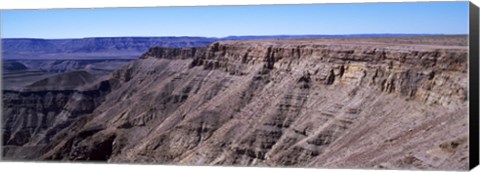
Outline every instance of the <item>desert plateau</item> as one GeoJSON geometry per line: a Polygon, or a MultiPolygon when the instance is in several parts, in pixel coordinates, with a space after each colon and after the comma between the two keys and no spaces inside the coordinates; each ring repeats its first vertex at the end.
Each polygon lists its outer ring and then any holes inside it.
{"type": "Polygon", "coordinates": [[[422,169],[469,169],[468,75],[468,37],[464,35],[445,35],[441,36],[412,36],[390,37],[255,39],[206,39],[197,38],[181,43],[160,43],[147,39],[151,43],[122,40],[123,44],[113,44],[120,39],[105,39],[100,49],[58,47],[67,43],[50,43],[52,51],[29,50],[22,42],[7,43],[13,51],[6,52],[13,59],[3,59],[2,159],[9,161],[45,161],[176,164],[187,165],[268,166],[281,167],[422,169]],[[95,51],[86,58],[70,58],[72,53],[82,54],[95,51]],[[19,56],[19,46],[26,58],[13,58],[19,56]]]}

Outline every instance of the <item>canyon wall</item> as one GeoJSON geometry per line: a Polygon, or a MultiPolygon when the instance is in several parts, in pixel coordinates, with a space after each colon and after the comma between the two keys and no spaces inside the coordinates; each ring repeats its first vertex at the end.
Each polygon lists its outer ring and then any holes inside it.
{"type": "MultiPolygon", "coordinates": [[[[15,159],[65,160],[94,160],[112,162],[140,162],[168,164],[217,165],[294,166],[345,168],[468,169],[468,66],[467,47],[462,44],[451,44],[446,42],[466,41],[466,37],[418,37],[418,42],[393,41],[382,39],[319,39],[255,41],[229,41],[217,42],[203,48],[152,48],[137,60],[114,72],[110,78],[104,82],[111,83],[112,89],[92,111],[82,115],[63,129],[56,132],[42,150],[20,158],[11,154],[3,155],[15,159]]],[[[20,152],[27,147],[18,146],[10,149],[20,152]]],[[[35,145],[39,143],[26,140],[26,145],[35,145]]],[[[11,112],[12,117],[19,114],[11,112]]]]}
{"type": "Polygon", "coordinates": [[[53,136],[73,123],[80,117],[91,112],[99,105],[103,102],[105,95],[110,92],[111,86],[108,81],[104,81],[97,83],[90,83],[92,78],[86,80],[88,73],[83,71],[66,73],[36,82],[21,90],[4,90],[2,98],[3,103],[2,110],[3,114],[2,119],[2,129],[3,155],[14,159],[31,156],[39,156],[39,150],[43,149],[45,145],[49,143],[53,136]],[[86,88],[80,88],[87,85],[91,85],[86,88]],[[29,149],[36,149],[34,152],[29,149]],[[69,77],[68,79],[61,77],[69,77]]]}

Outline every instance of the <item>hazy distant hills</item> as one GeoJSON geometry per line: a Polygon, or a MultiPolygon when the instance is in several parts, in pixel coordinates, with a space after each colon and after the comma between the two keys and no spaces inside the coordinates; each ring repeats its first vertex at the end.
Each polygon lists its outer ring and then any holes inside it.
{"type": "Polygon", "coordinates": [[[4,59],[108,59],[112,58],[117,59],[136,58],[151,47],[155,46],[166,47],[193,47],[206,46],[211,43],[218,40],[213,38],[191,37],[115,37],[110,38],[94,38],[72,39],[25,39],[21,38],[7,39],[2,39],[2,54],[4,59]]]}
{"type": "MultiPolygon", "coordinates": [[[[4,79],[3,86],[9,89],[21,88],[32,83],[60,73],[69,72],[80,70],[89,72],[97,77],[107,75],[111,72],[138,58],[152,47],[184,48],[195,47],[205,47],[214,42],[228,40],[266,40],[289,39],[341,38],[356,38],[405,37],[424,36],[419,34],[361,34],[357,35],[284,35],[262,36],[231,36],[220,38],[194,37],[106,37],[74,39],[47,39],[17,38],[1,39],[3,72],[2,78],[4,79]]],[[[421,40],[414,38],[414,42],[421,40]]],[[[452,39],[443,42],[452,42],[452,39]]]]}
{"type": "Polygon", "coordinates": [[[194,37],[109,37],[93,38],[71,39],[44,39],[14,38],[2,39],[2,58],[5,59],[135,59],[150,48],[155,46],[162,47],[178,48],[183,47],[204,47],[216,41],[225,40],[248,40],[271,39],[294,39],[317,38],[355,38],[378,37],[391,37],[414,36],[425,36],[425,34],[359,34],[357,35],[284,35],[262,36],[231,36],[220,38],[194,37]]]}
{"type": "Polygon", "coordinates": [[[220,39],[225,40],[252,40],[271,39],[298,39],[319,38],[371,38],[392,37],[402,37],[423,36],[439,36],[439,34],[347,34],[345,35],[282,35],[260,36],[230,36],[222,38],[220,39]]]}

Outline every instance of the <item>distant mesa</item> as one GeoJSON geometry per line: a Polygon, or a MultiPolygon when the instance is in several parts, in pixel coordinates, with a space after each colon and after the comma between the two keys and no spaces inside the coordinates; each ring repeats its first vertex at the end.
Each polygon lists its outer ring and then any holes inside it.
{"type": "Polygon", "coordinates": [[[11,62],[4,62],[3,65],[3,71],[20,71],[28,69],[25,65],[19,62],[15,62],[13,61],[11,62]]]}
{"type": "Polygon", "coordinates": [[[394,37],[434,36],[435,35],[417,34],[355,34],[353,35],[278,35],[256,36],[231,36],[218,38],[206,37],[99,37],[75,39],[42,39],[20,38],[12,38],[2,39],[2,55],[3,59],[136,59],[143,53],[153,47],[180,48],[201,47],[205,47],[214,42],[229,40],[264,40],[287,39],[302,39],[325,38],[369,38],[394,37]]]}
{"type": "Polygon", "coordinates": [[[72,39],[45,39],[15,38],[2,39],[2,53],[3,59],[132,59],[136,58],[151,47],[156,46],[177,48],[184,47],[197,47],[206,46],[211,43],[218,40],[213,38],[191,37],[115,37],[111,38],[94,38],[72,39]]]}

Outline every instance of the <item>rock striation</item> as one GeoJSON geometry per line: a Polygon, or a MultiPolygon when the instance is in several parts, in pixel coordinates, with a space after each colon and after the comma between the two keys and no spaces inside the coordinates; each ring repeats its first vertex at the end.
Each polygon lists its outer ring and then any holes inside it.
{"type": "MultiPolygon", "coordinates": [[[[15,141],[13,134],[4,134],[4,157],[8,159],[39,160],[89,160],[126,163],[126,162],[200,165],[294,166],[344,168],[468,169],[468,76],[467,37],[461,36],[444,37],[325,39],[230,41],[215,42],[206,47],[188,48],[152,48],[135,61],[114,72],[109,78],[101,82],[109,85],[107,90],[98,95],[81,97],[100,97],[101,101],[85,106],[81,103],[56,105],[65,108],[91,107],[71,122],[52,133],[47,142],[37,142],[40,134],[29,132],[15,141]],[[42,149],[30,150],[41,144],[42,149]]],[[[9,111],[4,110],[5,118],[3,127],[12,133],[17,124],[14,119],[31,119],[31,114],[42,114],[37,111],[18,112],[19,107],[11,107],[9,111]]],[[[35,107],[44,102],[41,95],[34,101],[28,96],[17,98],[19,94],[33,95],[29,93],[11,93],[10,97],[4,95],[4,106],[27,103],[35,107]]],[[[79,101],[75,95],[61,102],[79,101]]],[[[53,126],[62,125],[54,122],[53,126]]]]}
{"type": "Polygon", "coordinates": [[[94,82],[94,77],[84,71],[78,71],[57,75],[34,83],[21,90],[4,90],[2,98],[3,104],[2,128],[3,156],[7,157],[11,156],[17,158],[22,159],[29,156],[39,156],[38,154],[57,132],[67,127],[83,115],[93,112],[95,108],[103,102],[105,95],[109,93],[111,86],[107,81],[94,82]]]}

